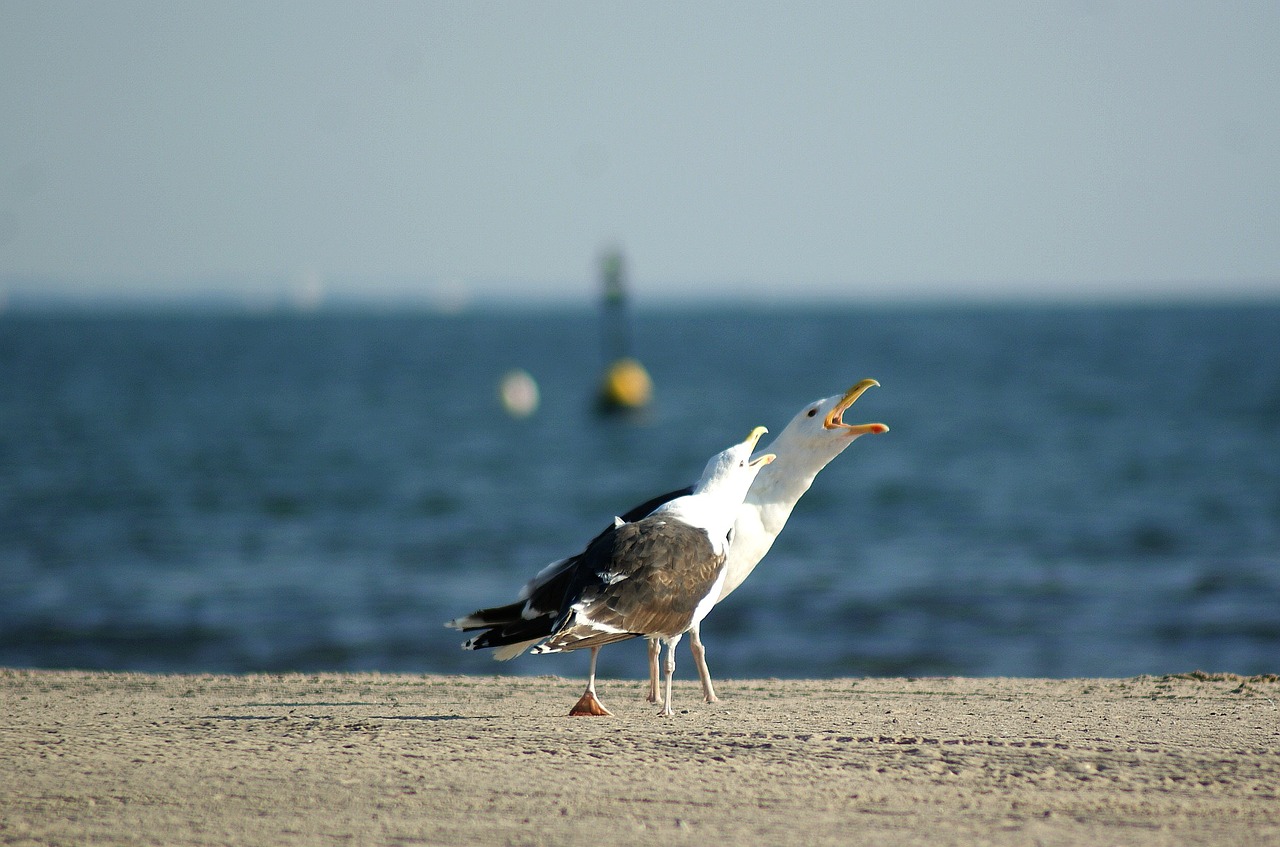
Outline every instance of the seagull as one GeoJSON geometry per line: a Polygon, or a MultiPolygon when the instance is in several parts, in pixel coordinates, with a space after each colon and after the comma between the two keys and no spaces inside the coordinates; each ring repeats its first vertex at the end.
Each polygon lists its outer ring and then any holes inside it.
{"type": "MultiPolygon", "coordinates": [[[[819,399],[805,405],[766,448],[777,458],[757,475],[737,513],[723,584],[714,605],[738,588],[768,552],[800,498],[806,493],[821,470],[863,434],[884,434],[889,429],[884,423],[846,424],[842,416],[868,388],[880,385],[875,379],[863,379],[842,394],[819,399]]],[[[706,661],[699,621],[690,628],[690,648],[698,670],[705,700],[709,703],[718,701],[706,661]]],[[[648,700],[656,703],[659,645],[651,640],[649,647],[650,682],[648,700]]],[[[629,520],[635,512],[651,511],[670,498],[680,496],[689,489],[681,489],[652,499],[626,514],[629,520]]]]}
{"type": "Polygon", "coordinates": [[[589,648],[591,652],[587,689],[569,714],[600,716],[611,714],[599,701],[594,687],[599,647],[617,641],[643,636],[656,645],[666,644],[665,695],[660,716],[672,716],[672,679],[675,668],[675,649],[683,634],[698,625],[720,596],[727,575],[725,567],[738,510],[754,479],[774,458],[774,454],[750,455],[766,429],[759,426],[743,441],[711,457],[693,490],[668,499],[635,519],[615,518],[614,524],[591,541],[582,553],[547,567],[524,587],[518,600],[508,606],[481,610],[445,624],[460,630],[485,629],[462,646],[467,650],[501,646],[495,657],[508,660],[531,646],[535,654],[589,648]]]}

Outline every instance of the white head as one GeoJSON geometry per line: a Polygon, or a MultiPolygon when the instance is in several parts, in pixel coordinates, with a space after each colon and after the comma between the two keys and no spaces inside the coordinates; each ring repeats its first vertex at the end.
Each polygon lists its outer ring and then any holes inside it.
{"type": "Polygon", "coordinates": [[[751,455],[761,436],[768,431],[764,426],[757,426],[745,440],[713,456],[708,462],[699,481],[695,486],[693,495],[708,495],[734,502],[734,508],[740,504],[760,470],[776,458],[772,453],[763,454],[753,459],[751,455]]]}
{"type": "Polygon", "coordinates": [[[717,552],[726,550],[728,533],[734,526],[738,512],[753,482],[761,470],[775,459],[774,453],[767,453],[752,459],[751,454],[759,439],[768,430],[762,426],[755,428],[745,440],[715,455],[708,461],[701,478],[690,495],[677,498],[661,506],[654,514],[662,512],[704,529],[717,552]]]}
{"type": "Polygon", "coordinates": [[[770,451],[776,453],[780,463],[775,472],[783,472],[783,464],[793,466],[787,469],[788,473],[803,472],[809,468],[814,475],[860,436],[867,434],[882,434],[889,430],[883,423],[848,424],[843,421],[843,413],[870,387],[880,385],[875,379],[864,379],[842,394],[819,399],[808,404],[791,420],[769,447],[770,451]]]}
{"type": "Polygon", "coordinates": [[[767,430],[763,427],[756,427],[746,440],[715,455],[708,462],[701,478],[691,494],[671,500],[656,509],[654,515],[663,514],[704,529],[718,552],[724,548],[728,532],[734,525],[737,514],[752,484],[762,468],[774,460],[772,452],[752,459],[751,454],[759,439],[767,430]]]}

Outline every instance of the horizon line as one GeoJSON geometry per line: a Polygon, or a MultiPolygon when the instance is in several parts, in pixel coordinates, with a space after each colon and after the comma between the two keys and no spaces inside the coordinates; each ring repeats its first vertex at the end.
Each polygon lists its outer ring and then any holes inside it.
{"type": "MultiPolygon", "coordinates": [[[[580,294],[553,295],[516,292],[509,295],[490,293],[472,295],[464,300],[435,298],[429,294],[332,292],[321,299],[297,298],[284,291],[275,296],[241,296],[241,292],[51,292],[7,291],[0,285],[0,316],[55,314],[216,314],[258,316],[308,316],[399,313],[444,316],[509,312],[568,311],[594,311],[600,307],[600,297],[580,294]]],[[[971,291],[919,292],[873,295],[858,293],[834,295],[829,292],[782,296],[761,292],[738,293],[721,291],[649,295],[629,298],[628,309],[637,314],[689,309],[804,310],[819,308],[877,309],[984,308],[1119,308],[1280,306],[1280,291],[1234,289],[1201,291],[1077,292],[975,292],[971,291]]]]}

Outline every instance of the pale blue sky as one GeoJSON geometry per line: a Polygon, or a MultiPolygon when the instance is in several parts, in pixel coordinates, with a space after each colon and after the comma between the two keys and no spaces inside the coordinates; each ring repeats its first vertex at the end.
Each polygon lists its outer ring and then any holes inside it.
{"type": "Polygon", "coordinates": [[[1214,293],[1280,295],[1280,3],[945,2],[813,3],[238,3],[0,2],[0,286],[21,291],[31,276],[97,294],[126,291],[168,296],[215,288],[433,297],[451,291],[593,298],[596,256],[609,243],[625,247],[637,298],[656,299],[692,294],[777,298],[972,296],[1134,297],[1214,293]]]}

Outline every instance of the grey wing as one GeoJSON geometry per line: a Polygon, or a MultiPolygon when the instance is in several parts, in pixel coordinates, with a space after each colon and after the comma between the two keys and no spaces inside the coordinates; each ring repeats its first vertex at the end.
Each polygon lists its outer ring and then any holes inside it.
{"type": "Polygon", "coordinates": [[[673,636],[689,629],[697,605],[711,591],[724,564],[724,556],[717,556],[703,531],[664,518],[648,518],[616,529],[606,567],[597,573],[598,580],[583,590],[564,628],[549,643],[563,642],[562,649],[590,646],[639,635],[673,636]]]}

